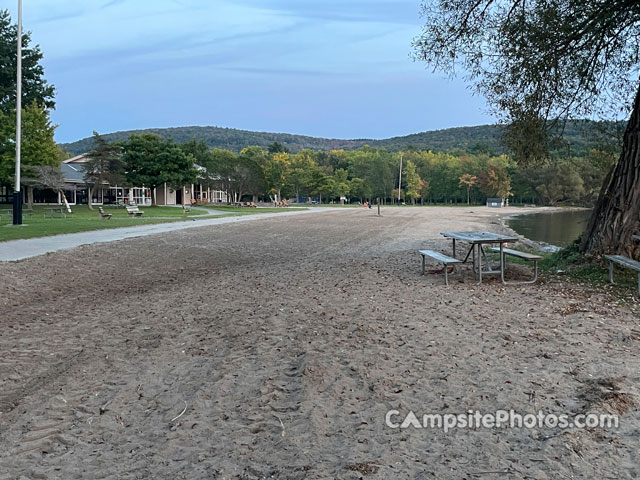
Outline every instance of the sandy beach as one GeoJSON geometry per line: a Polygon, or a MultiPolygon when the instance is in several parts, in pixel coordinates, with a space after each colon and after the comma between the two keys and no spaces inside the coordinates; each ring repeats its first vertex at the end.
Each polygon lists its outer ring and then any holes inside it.
{"type": "MultiPolygon", "coordinates": [[[[523,211],[512,207],[498,211],[482,207],[384,208],[382,218],[371,209],[351,209],[198,228],[68,250],[13,263],[0,263],[0,479],[149,478],[194,479],[359,479],[475,479],[640,478],[640,358],[640,320],[638,304],[621,302],[604,290],[570,283],[563,278],[543,276],[538,285],[504,286],[494,277],[477,286],[470,265],[451,275],[448,288],[439,274],[420,276],[420,247],[450,252],[450,245],[439,233],[448,230],[504,230],[498,216],[523,211]],[[457,428],[447,432],[436,428],[390,428],[384,419],[389,410],[422,414],[494,413],[498,409],[571,415],[590,413],[619,415],[619,428],[457,428]]],[[[511,276],[529,276],[527,267],[514,267],[511,276]]]]}

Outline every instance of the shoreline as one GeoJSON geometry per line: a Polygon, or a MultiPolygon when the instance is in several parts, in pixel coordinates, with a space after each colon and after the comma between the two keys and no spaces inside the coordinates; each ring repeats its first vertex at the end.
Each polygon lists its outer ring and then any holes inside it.
{"type": "Polygon", "coordinates": [[[552,214],[561,212],[565,212],[591,210],[591,208],[585,207],[537,207],[540,208],[544,208],[544,210],[534,211],[527,211],[525,212],[505,215],[500,217],[500,222],[504,231],[509,233],[518,237],[520,242],[530,248],[535,249],[543,253],[554,253],[566,247],[542,241],[533,240],[519,233],[509,226],[507,221],[522,216],[536,214],[552,214]]]}

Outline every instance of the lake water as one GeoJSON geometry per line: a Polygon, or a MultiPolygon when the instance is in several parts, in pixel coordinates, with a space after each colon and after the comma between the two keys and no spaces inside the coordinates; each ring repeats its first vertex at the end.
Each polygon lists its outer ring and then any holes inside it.
{"type": "Polygon", "coordinates": [[[590,210],[578,210],[574,211],[563,211],[551,213],[540,213],[521,215],[511,217],[506,220],[507,225],[515,231],[529,239],[539,242],[544,242],[552,245],[561,246],[565,246],[571,243],[575,240],[585,231],[591,212],[590,210]]]}

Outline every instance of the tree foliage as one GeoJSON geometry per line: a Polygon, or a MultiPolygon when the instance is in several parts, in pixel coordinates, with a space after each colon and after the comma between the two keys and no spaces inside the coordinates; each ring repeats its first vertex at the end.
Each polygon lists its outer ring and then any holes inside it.
{"type": "Polygon", "coordinates": [[[122,158],[122,147],[117,144],[110,144],[104,140],[104,138],[94,131],[94,147],[87,154],[87,161],[83,164],[84,174],[84,178],[89,187],[88,203],[89,209],[92,209],[92,201],[94,188],[105,182],[113,185],[122,184],[124,177],[124,164],[122,158]]]}
{"type": "MultiPolygon", "coordinates": [[[[216,127],[183,127],[116,132],[103,135],[108,142],[126,141],[131,134],[153,133],[166,138],[173,138],[178,145],[194,141],[205,144],[208,149],[220,148],[237,153],[249,146],[259,146],[264,149],[281,148],[295,154],[305,149],[324,152],[322,155],[333,168],[343,168],[341,153],[347,150],[357,150],[365,145],[393,152],[406,151],[411,149],[460,154],[464,153],[498,155],[508,152],[502,142],[504,127],[499,125],[480,125],[480,126],[452,128],[425,132],[379,140],[343,140],[309,137],[296,135],[245,131],[216,127]],[[273,145],[273,138],[278,138],[279,147],[273,145]]],[[[624,122],[596,122],[585,120],[568,121],[563,127],[562,131],[565,141],[561,146],[561,154],[569,150],[572,155],[585,155],[590,149],[603,147],[602,140],[609,142],[610,133],[624,128],[624,122]]],[[[89,137],[72,143],[64,144],[65,148],[73,154],[81,154],[92,148],[93,138],[89,137]]],[[[623,135],[619,134],[612,144],[618,149],[623,135]]]]}
{"type": "Polygon", "coordinates": [[[154,188],[165,183],[176,189],[186,184],[190,184],[196,181],[197,172],[194,166],[194,160],[192,156],[186,153],[171,140],[164,139],[156,135],[146,134],[142,135],[132,135],[127,143],[122,144],[123,154],[122,158],[125,168],[125,178],[130,185],[143,186],[154,188]]]}
{"type": "MultiPolygon", "coordinates": [[[[156,156],[166,148],[177,149],[204,168],[197,173],[198,181],[209,187],[228,192],[230,201],[240,201],[249,196],[278,201],[287,198],[305,201],[311,197],[325,201],[339,201],[343,196],[353,202],[380,198],[381,202],[396,201],[398,197],[398,178],[401,154],[403,158],[403,187],[400,194],[414,203],[484,203],[487,196],[511,197],[515,202],[551,204],[593,205],[597,197],[600,185],[615,158],[615,154],[606,150],[592,150],[588,155],[552,159],[544,165],[532,166],[519,165],[506,155],[473,154],[465,153],[461,155],[411,149],[395,154],[382,149],[365,146],[355,150],[316,151],[304,150],[294,154],[281,152],[271,153],[257,146],[249,147],[238,153],[222,149],[208,149],[201,141],[187,142],[178,146],[171,141],[152,136],[132,136],[133,141],[122,143],[127,160],[126,169],[134,171],[132,156],[144,151],[148,156],[144,163],[154,164],[156,156]]],[[[151,180],[127,174],[127,184],[153,186],[151,180]]],[[[166,178],[156,171],[156,177],[166,178]]]]}
{"type": "MultiPolygon", "coordinates": [[[[33,166],[58,166],[60,162],[60,153],[54,141],[54,135],[56,126],[51,123],[48,110],[34,101],[23,109],[22,120],[22,137],[21,170],[22,175],[26,177],[33,177],[33,166]]],[[[15,115],[13,111],[7,114],[0,111],[0,182],[9,182],[13,179],[15,171],[15,115]]]]}
{"type": "Polygon", "coordinates": [[[553,141],[548,134],[559,120],[591,116],[595,112],[601,113],[613,106],[628,112],[631,106],[630,101],[638,85],[638,79],[628,77],[635,72],[640,58],[637,38],[640,33],[640,3],[629,0],[594,0],[587,2],[576,0],[435,0],[422,3],[425,26],[421,35],[414,39],[415,57],[451,74],[460,68],[489,101],[497,115],[509,125],[506,137],[521,161],[536,161],[545,159],[553,141]]]}
{"type": "MultiPolygon", "coordinates": [[[[17,26],[12,23],[8,10],[0,10],[0,110],[5,113],[14,112],[16,107],[17,75],[17,26]]],[[[48,84],[44,77],[44,69],[40,62],[43,57],[38,45],[30,47],[30,32],[23,33],[22,40],[22,53],[23,105],[29,105],[35,102],[50,109],[55,107],[54,99],[54,87],[48,84]]]]}

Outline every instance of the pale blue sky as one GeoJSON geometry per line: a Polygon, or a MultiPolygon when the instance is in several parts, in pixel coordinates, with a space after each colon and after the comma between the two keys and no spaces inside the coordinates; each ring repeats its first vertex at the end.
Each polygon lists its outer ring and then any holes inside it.
{"type": "MultiPolygon", "coordinates": [[[[52,117],[59,126],[56,137],[61,143],[89,136],[94,129],[101,133],[140,128],[207,125],[338,138],[382,138],[448,127],[492,123],[482,99],[472,95],[462,80],[450,80],[409,59],[411,39],[420,32],[419,0],[209,0],[156,0],[152,1],[96,0],[23,0],[24,25],[44,52],[45,77],[57,87],[57,108],[52,117]]],[[[9,8],[16,22],[17,1],[9,8]]]]}

